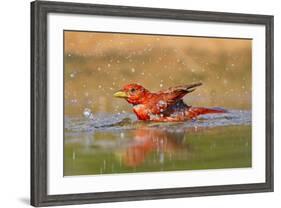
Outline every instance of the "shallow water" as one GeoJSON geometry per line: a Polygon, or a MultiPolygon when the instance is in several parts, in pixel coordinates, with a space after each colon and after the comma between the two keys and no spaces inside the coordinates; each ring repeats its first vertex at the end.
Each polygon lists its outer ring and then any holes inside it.
{"type": "Polygon", "coordinates": [[[107,114],[102,114],[94,115],[86,109],[84,112],[84,117],[65,117],[64,131],[64,141],[65,145],[64,156],[64,175],[76,175],[95,174],[158,171],[187,170],[224,168],[232,168],[251,167],[251,111],[230,110],[224,114],[211,114],[202,116],[197,119],[192,121],[168,123],[146,122],[138,121],[133,114],[125,113],[111,115],[107,114]]]}

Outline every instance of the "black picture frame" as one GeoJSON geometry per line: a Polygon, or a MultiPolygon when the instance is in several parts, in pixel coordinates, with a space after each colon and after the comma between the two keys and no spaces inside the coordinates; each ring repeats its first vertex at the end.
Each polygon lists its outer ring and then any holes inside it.
{"type": "Polygon", "coordinates": [[[58,2],[38,1],[31,2],[31,205],[36,206],[64,205],[71,204],[94,203],[121,201],[142,200],[168,198],[187,197],[214,195],[265,192],[273,192],[273,103],[274,99],[273,94],[273,28],[274,20],[273,16],[266,15],[228,13],[200,11],[177,10],[121,6],[101,5],[58,2]],[[266,77],[264,78],[266,83],[266,119],[266,142],[266,183],[260,183],[195,187],[143,190],[108,192],[86,193],[59,195],[48,195],[47,190],[47,113],[47,103],[48,99],[47,92],[47,15],[50,13],[57,13],[98,15],[132,17],[165,19],[184,20],[250,24],[264,25],[266,29],[266,63],[265,67],[266,71],[266,77]]]}

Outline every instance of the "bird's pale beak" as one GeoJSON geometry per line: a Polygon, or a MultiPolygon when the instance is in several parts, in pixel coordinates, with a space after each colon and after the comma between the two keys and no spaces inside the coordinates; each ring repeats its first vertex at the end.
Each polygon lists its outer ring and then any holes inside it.
{"type": "Polygon", "coordinates": [[[126,92],[122,91],[116,91],[118,92],[114,93],[114,96],[118,98],[128,98],[128,96],[126,92]]]}

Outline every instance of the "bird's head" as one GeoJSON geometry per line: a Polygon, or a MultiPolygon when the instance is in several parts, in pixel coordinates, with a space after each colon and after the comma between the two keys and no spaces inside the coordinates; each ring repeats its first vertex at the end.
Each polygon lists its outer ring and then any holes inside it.
{"type": "Polygon", "coordinates": [[[140,104],[141,104],[149,92],[149,91],[142,86],[138,84],[127,84],[120,90],[115,93],[114,96],[119,98],[123,98],[127,100],[127,102],[128,102],[135,105],[140,104]]]}

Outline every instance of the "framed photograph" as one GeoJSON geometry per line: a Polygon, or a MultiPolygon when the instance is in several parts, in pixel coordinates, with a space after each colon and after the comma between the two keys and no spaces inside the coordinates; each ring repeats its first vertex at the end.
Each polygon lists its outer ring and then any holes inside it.
{"type": "Polygon", "coordinates": [[[261,15],[149,8],[39,1],[31,2],[31,195],[31,205],[42,206],[139,200],[273,191],[273,16],[261,15]]]}

